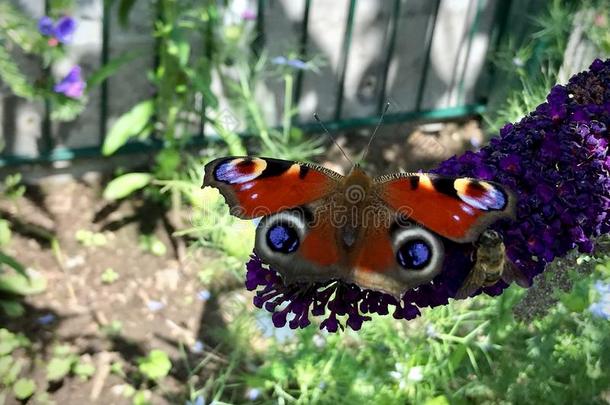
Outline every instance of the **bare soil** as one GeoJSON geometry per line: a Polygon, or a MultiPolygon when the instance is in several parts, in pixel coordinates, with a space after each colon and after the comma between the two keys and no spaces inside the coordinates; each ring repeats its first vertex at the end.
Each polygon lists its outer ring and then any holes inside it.
{"type": "MultiPolygon", "coordinates": [[[[0,216],[12,222],[13,239],[6,253],[13,255],[28,267],[40,272],[48,279],[48,287],[44,293],[26,298],[27,314],[19,319],[0,318],[0,326],[25,334],[35,343],[29,355],[38,357],[28,372],[42,388],[46,385],[45,367],[55,344],[69,343],[79,355],[91,358],[97,373],[85,383],[74,377],[64,379],[62,383],[48,386],[49,397],[59,404],[81,404],[132,403],[120,394],[125,388],[125,379],[107,371],[111,363],[119,359],[126,364],[127,380],[136,385],[145,383],[129,377],[137,367],[137,359],[153,348],[161,348],[170,354],[174,366],[171,377],[163,380],[165,384],[152,399],[153,403],[183,403],[187,376],[181,361],[181,344],[194,365],[200,354],[192,350],[197,341],[204,342],[206,353],[216,356],[209,367],[223,367],[223,353],[216,352],[215,329],[222,328],[225,321],[219,302],[225,294],[242,294],[245,300],[251,300],[251,294],[241,288],[243,280],[230,280],[214,286],[204,286],[196,274],[220,255],[204,248],[190,250],[181,262],[170,235],[173,230],[164,218],[164,208],[136,198],[119,203],[108,203],[101,198],[102,182],[98,177],[91,181],[58,179],[48,179],[29,187],[25,196],[15,201],[0,201],[0,216]],[[139,246],[139,235],[153,233],[169,248],[162,258],[143,251],[139,246]],[[85,246],[74,237],[79,230],[98,232],[105,236],[107,242],[99,246],[85,246]],[[60,254],[54,253],[48,240],[40,236],[40,228],[53,232],[59,240],[60,254]],[[103,284],[101,276],[109,267],[120,275],[114,283],[103,284]],[[121,324],[120,333],[114,334],[108,332],[117,321],[121,324]],[[203,289],[211,290],[209,300],[197,295],[203,289]]],[[[411,171],[431,166],[482,141],[482,135],[475,121],[459,124],[445,124],[437,127],[394,126],[380,131],[367,161],[373,175],[398,170],[411,171]]],[[[351,156],[359,156],[368,139],[350,135],[338,137],[351,156]]],[[[349,165],[333,145],[321,163],[343,172],[349,165]]],[[[214,370],[204,370],[201,379],[214,370]]]]}

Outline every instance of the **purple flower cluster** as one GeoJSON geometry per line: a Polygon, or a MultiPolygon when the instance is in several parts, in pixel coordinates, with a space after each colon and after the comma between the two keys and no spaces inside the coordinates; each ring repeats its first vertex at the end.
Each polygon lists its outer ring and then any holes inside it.
{"type": "Polygon", "coordinates": [[[73,67],[63,79],[59,83],[55,84],[53,90],[57,93],[59,93],[71,98],[76,99],[80,98],[83,94],[86,87],[86,84],[81,75],[81,69],[78,65],[73,67]]]}
{"type": "MultiPolygon", "coordinates": [[[[443,162],[434,172],[445,175],[464,176],[496,181],[512,189],[518,199],[516,220],[494,223],[494,228],[503,235],[509,257],[530,280],[545,269],[545,264],[577,247],[584,253],[593,250],[592,237],[610,232],[610,158],[608,154],[608,127],[610,123],[610,61],[595,60],[588,71],[573,76],[566,86],[557,85],[552,89],[545,102],[516,124],[507,124],[489,144],[477,152],[469,152],[443,162]]],[[[448,241],[443,271],[431,282],[406,292],[399,301],[389,295],[336,281],[321,283],[284,285],[278,273],[268,268],[254,255],[248,264],[246,286],[250,290],[256,290],[254,304],[273,313],[273,322],[278,328],[288,323],[291,328],[303,328],[310,324],[309,315],[326,316],[320,327],[332,333],[343,327],[339,319],[347,316],[346,325],[357,331],[370,313],[387,314],[392,310],[396,319],[412,319],[420,314],[419,308],[446,304],[455,294],[473,265],[469,248],[448,241]]],[[[508,285],[500,281],[484,290],[488,295],[499,295],[508,285]]]]}
{"type": "Polygon", "coordinates": [[[47,15],[39,19],[38,24],[38,31],[44,36],[49,37],[49,45],[56,46],[60,43],[63,44],[67,44],[71,42],[74,33],[76,29],[76,20],[68,16],[63,16],[54,23],[53,19],[47,15]]]}

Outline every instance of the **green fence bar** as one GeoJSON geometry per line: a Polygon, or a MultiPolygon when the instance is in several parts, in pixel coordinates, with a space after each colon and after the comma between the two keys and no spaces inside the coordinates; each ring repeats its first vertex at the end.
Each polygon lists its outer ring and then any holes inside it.
{"type": "MultiPolygon", "coordinates": [[[[307,53],[309,20],[311,5],[311,0],[305,0],[303,18],[301,25],[301,34],[299,42],[299,55],[303,60],[307,60],[307,53]]],[[[301,96],[303,79],[304,74],[303,70],[298,70],[296,76],[295,90],[293,94],[293,105],[297,106],[301,96]]]]}
{"type": "Polygon", "coordinates": [[[426,37],[425,41],[426,47],[420,82],[417,93],[416,102],[416,106],[415,110],[420,112],[421,108],[428,74],[430,62],[430,56],[431,50],[433,43],[434,34],[441,0],[436,0],[432,19],[432,23],[427,27],[426,37]]]}
{"type": "Polygon", "coordinates": [[[343,42],[342,44],[341,55],[338,67],[339,76],[338,81],[338,88],[335,108],[334,119],[337,120],[341,119],[344,92],[345,78],[347,68],[347,64],[352,37],[356,0],[350,0],[343,42]]]}
{"type": "MultiPolygon", "coordinates": [[[[99,135],[99,143],[100,147],[103,145],[107,131],[108,105],[108,93],[109,89],[108,82],[108,77],[100,85],[100,106],[99,135]]],[[[105,1],[103,6],[102,25],[102,45],[100,62],[102,67],[109,62],[110,27],[110,2],[105,1]]]]}
{"type": "Polygon", "coordinates": [[[476,0],[477,3],[474,17],[469,29],[465,55],[462,70],[460,74],[460,80],[458,84],[457,93],[457,98],[459,104],[465,102],[464,87],[466,68],[471,54],[472,45],[474,36],[478,31],[480,22],[480,15],[482,11],[484,3],[483,0],[476,0]]]}
{"type": "MultiPolygon", "coordinates": [[[[449,108],[388,114],[384,115],[384,124],[394,124],[411,121],[422,120],[445,120],[481,114],[485,112],[485,106],[481,104],[469,105],[449,108]]],[[[46,163],[57,161],[65,161],[80,158],[89,158],[100,157],[99,147],[93,145],[92,147],[70,148],[56,148],[46,155],[34,156],[23,156],[13,155],[0,158],[0,167],[21,164],[46,163]]],[[[331,131],[337,131],[376,126],[380,117],[374,116],[331,121],[324,125],[331,131]]],[[[155,138],[143,141],[139,140],[130,142],[116,152],[115,155],[139,153],[145,153],[163,148],[163,142],[155,138]]],[[[217,136],[208,136],[204,138],[198,137],[193,137],[188,146],[195,147],[222,140],[217,136]]],[[[319,124],[315,121],[298,126],[307,133],[319,133],[319,124]]],[[[251,133],[242,133],[241,137],[250,137],[256,135],[251,133]]]]}
{"type": "Polygon", "coordinates": [[[388,31],[389,37],[388,47],[383,67],[381,85],[377,109],[377,114],[381,115],[386,101],[386,91],[388,74],[389,68],[394,52],[396,40],[398,22],[400,15],[401,0],[394,0],[392,16],[391,14],[388,31]]]}

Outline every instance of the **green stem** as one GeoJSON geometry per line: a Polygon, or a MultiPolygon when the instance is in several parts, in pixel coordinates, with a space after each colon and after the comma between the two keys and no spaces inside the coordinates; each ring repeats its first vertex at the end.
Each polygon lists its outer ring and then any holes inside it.
{"type": "Polygon", "coordinates": [[[284,145],[288,144],[290,135],[291,128],[292,108],[293,86],[294,82],[294,78],[292,74],[289,73],[284,75],[285,88],[284,95],[283,125],[283,135],[284,145]]]}
{"type": "Polygon", "coordinates": [[[273,152],[276,148],[271,139],[269,133],[257,104],[252,94],[246,73],[247,69],[240,69],[239,76],[242,95],[246,101],[247,107],[258,131],[260,137],[265,145],[273,152]]]}

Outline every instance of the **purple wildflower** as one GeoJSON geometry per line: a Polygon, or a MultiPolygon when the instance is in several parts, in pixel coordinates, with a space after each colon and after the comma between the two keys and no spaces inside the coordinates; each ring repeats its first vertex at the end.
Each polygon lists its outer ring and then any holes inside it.
{"type": "Polygon", "coordinates": [[[76,29],[76,22],[73,18],[66,16],[62,16],[57,22],[55,26],[55,35],[59,42],[64,44],[71,42],[74,33],[76,29]]]}
{"type": "Polygon", "coordinates": [[[71,42],[76,28],[76,20],[69,16],[62,16],[55,24],[49,16],[42,16],[38,22],[38,31],[44,36],[49,37],[49,45],[56,46],[58,43],[67,44],[71,42]]]}
{"type": "Polygon", "coordinates": [[[41,34],[45,36],[50,36],[54,35],[54,32],[53,21],[50,17],[46,16],[44,16],[39,19],[38,24],[38,29],[41,34]]]}
{"type": "Polygon", "coordinates": [[[251,9],[245,9],[241,14],[242,19],[246,21],[252,21],[257,19],[257,15],[255,11],[251,9]]]}
{"type": "Polygon", "coordinates": [[[86,83],[81,76],[81,70],[80,66],[74,66],[64,78],[58,83],[54,87],[54,91],[57,93],[63,94],[68,97],[76,99],[80,98],[83,94],[86,87],[86,83]]]}
{"type": "MultiPolygon", "coordinates": [[[[531,280],[545,269],[546,264],[576,247],[584,253],[593,250],[592,238],[610,232],[610,159],[608,155],[608,127],[610,123],[610,61],[595,60],[588,71],[573,76],[567,85],[553,87],[546,101],[518,123],[505,125],[498,136],[480,150],[446,160],[434,172],[445,175],[474,177],[498,182],[512,189],[518,200],[515,221],[499,221],[492,227],[503,235],[508,257],[531,280]]],[[[397,319],[412,319],[420,314],[419,308],[443,305],[454,296],[473,265],[467,246],[446,242],[446,254],[443,270],[431,282],[405,292],[399,300],[389,295],[333,280],[322,283],[284,285],[277,272],[267,267],[254,255],[247,265],[246,288],[256,291],[253,304],[273,313],[272,319],[276,327],[304,328],[310,324],[309,316],[324,316],[319,328],[334,332],[346,325],[357,331],[372,313],[383,315],[391,313],[397,319]]],[[[500,280],[494,285],[481,290],[492,297],[501,294],[508,284],[500,280]]],[[[594,314],[610,318],[610,300],[604,304],[590,307],[594,314]]],[[[288,58],[276,57],[272,63],[288,66],[288,58]]]]}

